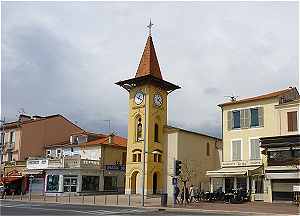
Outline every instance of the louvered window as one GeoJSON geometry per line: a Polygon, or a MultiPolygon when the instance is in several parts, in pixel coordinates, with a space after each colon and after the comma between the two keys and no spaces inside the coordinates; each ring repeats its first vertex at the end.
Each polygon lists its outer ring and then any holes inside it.
{"type": "Polygon", "coordinates": [[[250,142],[250,150],[251,148],[250,156],[250,160],[259,160],[260,158],[260,153],[259,140],[257,139],[251,139],[250,142]]]}
{"type": "Polygon", "coordinates": [[[232,142],[232,160],[234,161],[241,160],[241,153],[242,155],[241,148],[241,140],[235,140],[233,141],[232,142]]]}
{"type": "Polygon", "coordinates": [[[259,125],[258,110],[258,108],[252,108],[250,109],[251,117],[251,125],[249,126],[254,127],[260,126],[259,125]]]}
{"type": "Polygon", "coordinates": [[[291,132],[293,131],[297,131],[298,127],[297,129],[298,124],[297,126],[298,122],[297,124],[297,111],[292,111],[294,112],[289,112],[287,113],[288,123],[288,131],[291,132]]]}

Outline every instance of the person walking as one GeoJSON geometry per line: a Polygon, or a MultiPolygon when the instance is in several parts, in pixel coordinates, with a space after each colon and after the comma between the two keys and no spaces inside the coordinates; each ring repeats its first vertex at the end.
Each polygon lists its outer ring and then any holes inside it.
{"type": "Polygon", "coordinates": [[[189,192],[190,198],[190,204],[192,202],[195,197],[195,190],[193,184],[190,186],[189,192]]]}
{"type": "Polygon", "coordinates": [[[179,204],[178,196],[180,192],[180,190],[178,186],[176,184],[175,189],[174,195],[175,201],[176,202],[174,203],[179,204]]]}
{"type": "Polygon", "coordinates": [[[181,204],[183,204],[184,200],[184,188],[183,186],[181,193],[181,204]]]}

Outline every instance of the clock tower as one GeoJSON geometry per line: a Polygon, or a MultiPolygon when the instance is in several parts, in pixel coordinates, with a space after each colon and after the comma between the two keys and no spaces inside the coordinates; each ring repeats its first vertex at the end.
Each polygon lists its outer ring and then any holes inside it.
{"type": "Polygon", "coordinates": [[[162,76],[154,47],[151,34],[151,21],[149,26],[149,34],[135,77],[127,80],[117,82],[116,84],[122,87],[129,92],[128,136],[127,151],[126,173],[125,194],[155,194],[162,193],[163,191],[166,172],[164,167],[164,163],[167,159],[167,152],[164,152],[164,128],[167,124],[167,98],[169,93],[180,88],[180,87],[164,80],[162,76]]]}

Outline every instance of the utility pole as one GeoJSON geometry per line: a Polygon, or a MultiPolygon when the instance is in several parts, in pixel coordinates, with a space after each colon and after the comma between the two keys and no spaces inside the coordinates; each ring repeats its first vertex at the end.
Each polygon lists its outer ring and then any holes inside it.
{"type": "Polygon", "coordinates": [[[144,198],[145,194],[145,168],[146,152],[146,133],[147,127],[146,129],[147,110],[146,112],[147,108],[147,103],[146,92],[146,88],[145,90],[145,96],[144,94],[145,99],[145,103],[144,120],[145,118],[144,123],[144,140],[143,145],[144,143],[143,148],[143,165],[142,182],[142,206],[144,206],[145,202],[144,198]]]}

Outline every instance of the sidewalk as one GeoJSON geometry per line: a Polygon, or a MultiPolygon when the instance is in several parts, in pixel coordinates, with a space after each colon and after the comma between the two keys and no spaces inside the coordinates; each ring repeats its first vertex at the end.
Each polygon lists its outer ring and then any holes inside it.
{"type": "MultiPolygon", "coordinates": [[[[252,214],[269,215],[300,215],[300,210],[299,206],[289,203],[275,203],[253,202],[248,202],[240,204],[233,204],[217,203],[201,202],[199,203],[193,203],[185,206],[183,205],[176,205],[175,209],[180,210],[186,209],[187,210],[208,212],[212,212],[234,213],[246,215],[252,214]]],[[[174,209],[172,206],[171,206],[166,209],[174,209]]]]}
{"type": "MultiPolygon", "coordinates": [[[[108,206],[119,206],[130,207],[145,208],[164,209],[168,211],[185,212],[185,211],[192,212],[222,213],[228,213],[242,215],[299,215],[300,211],[299,206],[293,204],[287,203],[274,203],[254,202],[250,202],[239,204],[229,204],[214,202],[206,202],[194,203],[187,205],[176,205],[175,209],[171,204],[167,207],[160,207],[160,197],[145,197],[145,207],[141,207],[141,196],[137,195],[132,195],[130,196],[122,194],[123,195],[107,195],[85,196],[57,196],[59,197],[51,196],[46,197],[38,195],[32,195],[31,198],[27,195],[22,197],[22,201],[31,202],[44,202],[51,203],[72,204],[108,206]]],[[[21,201],[21,196],[7,196],[6,199],[9,200],[21,201]]]]}

